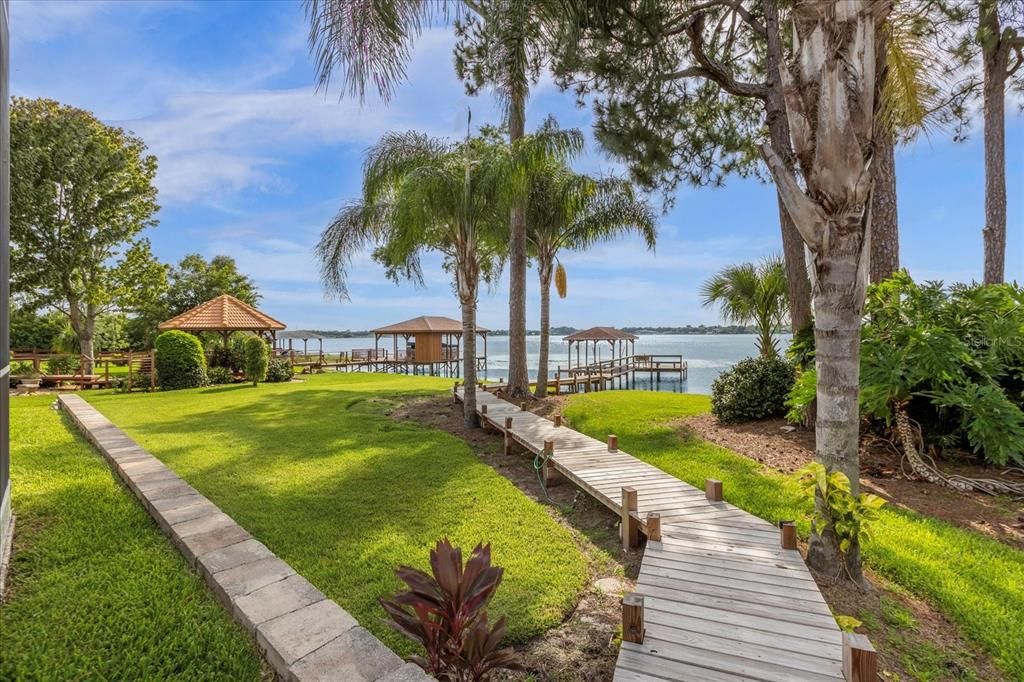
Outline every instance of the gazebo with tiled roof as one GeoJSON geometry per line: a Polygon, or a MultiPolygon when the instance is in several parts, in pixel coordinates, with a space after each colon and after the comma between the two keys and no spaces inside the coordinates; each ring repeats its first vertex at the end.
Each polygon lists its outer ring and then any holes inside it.
{"type": "Polygon", "coordinates": [[[159,330],[178,330],[190,332],[216,332],[222,335],[226,343],[231,333],[235,331],[246,331],[261,335],[267,334],[273,343],[277,331],[286,329],[286,325],[229,294],[222,294],[174,317],[160,324],[159,330]]]}
{"type": "Polygon", "coordinates": [[[606,341],[611,346],[612,358],[624,356],[627,351],[632,354],[635,342],[639,337],[634,334],[612,327],[599,326],[575,332],[562,338],[568,343],[569,367],[573,366],[572,352],[574,344],[576,348],[576,366],[584,366],[589,365],[591,360],[589,350],[592,345],[594,351],[593,361],[599,361],[598,345],[606,341]],[[582,345],[585,355],[581,364],[580,349],[582,345]]]}

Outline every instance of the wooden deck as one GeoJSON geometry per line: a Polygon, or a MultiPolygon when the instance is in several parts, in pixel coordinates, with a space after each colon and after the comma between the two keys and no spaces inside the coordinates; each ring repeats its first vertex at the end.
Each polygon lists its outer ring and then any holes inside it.
{"type": "MultiPolygon", "coordinates": [[[[648,537],[636,589],[641,596],[637,630],[625,627],[614,679],[626,682],[677,680],[722,682],[798,680],[802,681],[873,680],[874,654],[864,636],[842,634],[797,549],[782,549],[778,527],[721,500],[713,484],[704,492],[618,449],[614,435],[607,444],[524,410],[481,389],[477,394],[477,409],[485,425],[503,432],[507,446],[512,442],[535,454],[549,453],[543,477],[551,484],[566,478],[623,518],[623,546],[639,547],[641,532],[648,537]],[[844,674],[844,645],[852,662],[850,671],[844,674]],[[868,669],[856,670],[862,658],[868,669]]],[[[624,622],[636,614],[635,599],[624,599],[624,622]]],[[[462,399],[462,387],[457,387],[454,397],[462,399]]],[[[795,529],[790,541],[795,548],[795,529]]]]}

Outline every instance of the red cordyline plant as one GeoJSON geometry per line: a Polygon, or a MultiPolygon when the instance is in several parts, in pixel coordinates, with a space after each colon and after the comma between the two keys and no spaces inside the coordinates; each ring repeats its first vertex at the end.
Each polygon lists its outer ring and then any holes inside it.
{"type": "Polygon", "coordinates": [[[413,656],[411,660],[439,679],[457,682],[475,682],[486,679],[496,669],[520,669],[517,658],[511,648],[498,648],[506,632],[505,616],[501,617],[492,628],[488,626],[486,607],[501,581],[504,569],[491,565],[490,545],[477,545],[463,567],[461,549],[454,547],[446,537],[429,553],[433,577],[415,568],[401,566],[395,574],[410,587],[389,600],[380,600],[391,619],[389,626],[424,647],[427,657],[413,656]]]}

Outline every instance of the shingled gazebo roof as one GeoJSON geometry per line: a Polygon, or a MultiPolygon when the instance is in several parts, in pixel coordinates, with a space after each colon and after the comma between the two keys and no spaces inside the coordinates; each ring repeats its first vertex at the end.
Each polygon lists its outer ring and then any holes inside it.
{"type": "Polygon", "coordinates": [[[255,332],[284,330],[286,325],[228,294],[222,294],[158,325],[160,330],[207,331],[225,332],[230,331],[251,331],[255,332]]]}
{"type": "Polygon", "coordinates": [[[593,327],[589,329],[578,331],[562,338],[565,341],[577,342],[604,341],[619,341],[621,340],[634,341],[640,337],[613,327],[593,327]]]}
{"type": "MultiPolygon", "coordinates": [[[[441,316],[421,316],[415,318],[376,329],[372,331],[378,335],[400,334],[433,333],[462,334],[462,323],[454,319],[441,316]]],[[[477,325],[477,333],[486,334],[488,330],[477,325]]]]}

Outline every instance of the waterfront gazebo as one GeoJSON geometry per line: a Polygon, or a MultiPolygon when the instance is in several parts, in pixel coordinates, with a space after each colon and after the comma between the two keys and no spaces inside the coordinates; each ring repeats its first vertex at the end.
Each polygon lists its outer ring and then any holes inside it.
{"type": "MultiPolygon", "coordinates": [[[[408,320],[374,329],[375,349],[379,350],[381,339],[390,337],[392,361],[416,372],[418,368],[431,374],[458,375],[461,358],[462,325],[460,321],[443,316],[421,316],[408,320]],[[404,341],[404,355],[399,353],[399,338],[404,341]]],[[[476,332],[484,341],[483,352],[478,358],[478,365],[486,366],[488,329],[477,327],[476,332]]]]}
{"type": "Polygon", "coordinates": [[[599,349],[605,343],[609,343],[611,354],[610,359],[620,358],[633,354],[638,336],[612,327],[593,327],[585,330],[579,331],[562,338],[568,343],[569,368],[573,367],[573,351],[574,345],[576,352],[576,367],[588,366],[591,362],[591,348],[593,351],[593,362],[599,361],[599,349]],[[581,346],[583,351],[583,358],[581,358],[581,346]]]}
{"type": "Polygon", "coordinates": [[[276,341],[276,332],[286,329],[286,325],[229,294],[222,294],[160,324],[160,331],[179,330],[193,333],[204,332],[221,333],[226,347],[231,332],[244,331],[268,337],[272,344],[276,341]]]}

